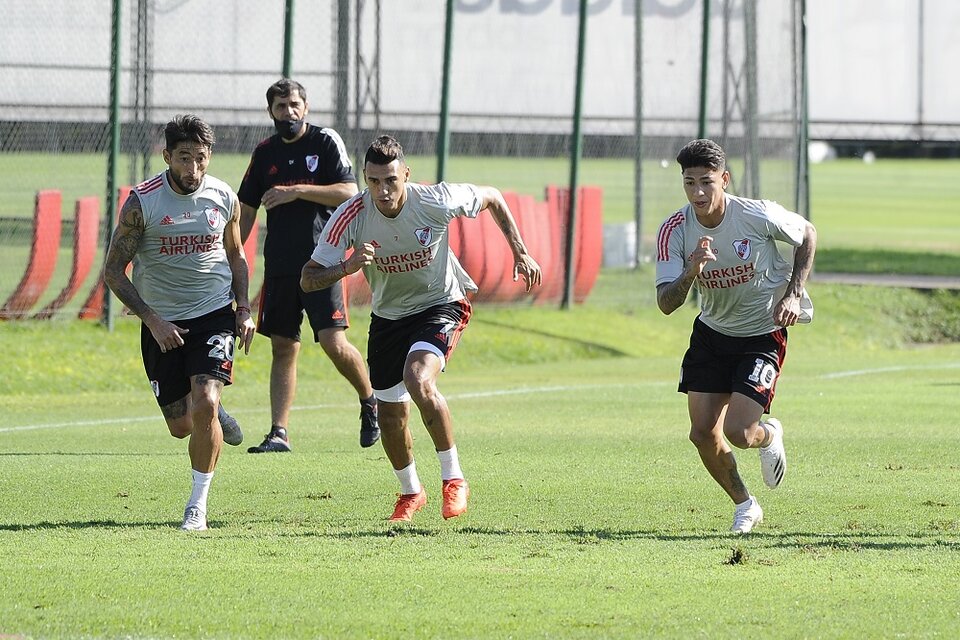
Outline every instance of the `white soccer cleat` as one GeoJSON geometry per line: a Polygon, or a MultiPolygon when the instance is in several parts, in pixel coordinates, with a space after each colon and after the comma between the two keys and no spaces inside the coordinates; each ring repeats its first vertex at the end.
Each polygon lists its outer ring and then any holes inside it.
{"type": "Polygon", "coordinates": [[[736,506],[734,514],[734,520],[731,529],[732,532],[740,534],[750,533],[754,526],[762,522],[763,516],[763,512],[757,500],[751,495],[749,501],[742,506],[736,506]]]}
{"type": "Polygon", "coordinates": [[[774,489],[778,487],[782,481],[786,471],[787,463],[783,439],[783,428],[780,422],[774,418],[768,418],[764,423],[772,433],[772,440],[768,446],[759,448],[762,476],[765,483],[769,488],[774,489]]]}
{"type": "Polygon", "coordinates": [[[187,531],[202,531],[207,530],[207,522],[205,513],[195,506],[188,506],[185,511],[184,515],[184,519],[180,529],[187,531]]]}

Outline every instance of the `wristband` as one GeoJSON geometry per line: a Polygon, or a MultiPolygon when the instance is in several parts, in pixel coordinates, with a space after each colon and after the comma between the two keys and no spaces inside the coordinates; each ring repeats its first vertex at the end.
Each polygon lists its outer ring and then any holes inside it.
{"type": "Polygon", "coordinates": [[[345,277],[349,275],[346,269],[344,261],[340,258],[339,263],[343,273],[343,277],[345,277]]]}
{"type": "Polygon", "coordinates": [[[235,310],[236,314],[242,311],[246,311],[250,315],[251,311],[250,307],[246,306],[242,306],[238,305],[235,310]]]}

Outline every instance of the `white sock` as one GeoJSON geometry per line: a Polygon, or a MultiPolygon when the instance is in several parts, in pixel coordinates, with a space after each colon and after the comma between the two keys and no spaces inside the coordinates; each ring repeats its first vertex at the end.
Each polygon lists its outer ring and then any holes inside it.
{"type": "Polygon", "coordinates": [[[735,504],[735,508],[738,510],[743,510],[749,507],[755,498],[751,494],[747,500],[739,504],[735,504]]]}
{"type": "Polygon", "coordinates": [[[456,444],[448,450],[444,451],[436,451],[441,465],[441,476],[442,480],[463,479],[464,476],[460,467],[456,444]]]}
{"type": "Polygon", "coordinates": [[[774,431],[772,427],[768,426],[766,422],[761,421],[757,424],[764,430],[764,437],[763,441],[767,442],[767,445],[759,447],[761,448],[765,448],[770,446],[773,442],[773,435],[774,431]]]}
{"type": "Polygon", "coordinates": [[[199,508],[202,512],[206,513],[208,492],[214,472],[206,473],[192,470],[193,480],[193,488],[187,507],[195,506],[199,508]]]}
{"type": "Polygon", "coordinates": [[[401,493],[404,495],[416,494],[420,493],[422,489],[416,470],[415,461],[412,461],[410,464],[402,469],[394,471],[401,485],[401,493]]]}

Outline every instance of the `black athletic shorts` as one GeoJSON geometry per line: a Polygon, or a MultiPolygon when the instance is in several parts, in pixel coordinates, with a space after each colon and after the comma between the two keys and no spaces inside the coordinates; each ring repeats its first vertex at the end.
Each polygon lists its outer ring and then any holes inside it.
{"type": "Polygon", "coordinates": [[[787,333],[785,327],[768,334],[746,337],[727,336],[710,328],[697,317],[694,322],[689,347],[683,358],[678,391],[685,393],[689,391],[709,393],[739,393],[752,399],[765,408],[763,413],[768,413],[774,397],[776,384],[786,355],[787,333]]]}
{"type": "Polygon", "coordinates": [[[176,325],[190,331],[183,336],[184,346],[163,353],[147,326],[141,324],[141,350],[145,371],[158,403],[162,407],[179,400],[191,391],[191,376],[205,374],[220,380],[226,385],[232,384],[232,370],[235,344],[236,316],[231,305],[193,319],[173,321],[176,325]]]}
{"type": "Polygon", "coordinates": [[[461,335],[468,323],[472,310],[470,303],[466,299],[456,302],[437,305],[416,314],[396,320],[390,320],[371,314],[368,345],[368,362],[372,387],[376,390],[388,390],[403,382],[403,371],[407,356],[413,346],[418,343],[432,345],[434,351],[448,361],[457,345],[461,335]]]}
{"type": "Polygon", "coordinates": [[[319,331],[330,328],[340,327],[345,328],[349,326],[347,307],[344,300],[342,283],[338,282],[328,288],[308,293],[300,289],[300,276],[278,276],[264,279],[257,324],[257,332],[266,336],[276,335],[300,342],[304,310],[314,334],[314,341],[319,342],[319,331]]]}

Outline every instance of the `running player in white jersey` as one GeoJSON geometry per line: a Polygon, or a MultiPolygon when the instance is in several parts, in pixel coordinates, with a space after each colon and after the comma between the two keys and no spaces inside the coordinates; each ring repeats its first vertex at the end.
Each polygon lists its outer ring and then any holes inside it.
{"type": "Polygon", "coordinates": [[[699,293],[701,311],[695,321],[689,346],[682,361],[679,390],[687,394],[691,426],[690,437],[709,473],[735,503],[733,532],[748,533],[764,516],[757,499],[749,493],[737,470],[736,459],[727,441],[740,449],[759,448],[763,479],[770,488],[778,487],[787,468],[782,425],[774,418],[761,419],[769,411],[786,352],[787,327],[810,320],[813,311],[803,286],[813,266],[817,235],[812,223],[773,202],[735,197],[724,193],[730,180],[722,147],[708,139],[689,142],[678,154],[688,204],[665,220],[658,233],[656,282],[658,307],[667,315],[681,307],[694,283],[699,293]],[[781,257],[776,241],[795,247],[792,265],[781,257]]]}
{"type": "Polygon", "coordinates": [[[171,435],[178,438],[190,437],[188,446],[194,486],[186,506],[182,530],[206,530],[207,495],[223,442],[239,445],[243,438],[235,422],[223,411],[219,401],[224,384],[231,384],[235,338],[247,353],[256,329],[250,314],[248,291],[248,269],[240,238],[240,207],[236,194],[223,182],[206,174],[214,138],[212,129],[196,115],[178,116],[166,125],[163,157],[169,169],[136,187],[124,204],[105,260],[104,281],[123,303],[141,319],[141,351],[145,370],[171,435]],[[132,283],[124,271],[133,262],[132,283]]]}
{"type": "Polygon", "coordinates": [[[367,189],[340,206],[331,217],[312,256],[302,270],[301,285],[305,292],[325,288],[362,269],[373,294],[368,350],[371,383],[378,401],[383,446],[402,488],[390,521],[407,521],[426,504],[426,493],[416,472],[412,438],[408,428],[410,399],[414,402],[431,437],[441,465],[443,518],[452,518],[466,512],[469,489],[460,466],[449,409],[436,383],[472,314],[466,293],[477,288],[449,248],[448,225],[457,216],[474,218],[485,208],[491,213],[510,246],[514,259],[514,281],[523,276],[527,291],[541,283],[541,268],[527,251],[515,221],[500,192],[494,187],[443,183],[427,186],[408,182],[410,173],[398,142],[390,136],[380,136],[369,146],[364,159],[364,177],[367,189]]]}

